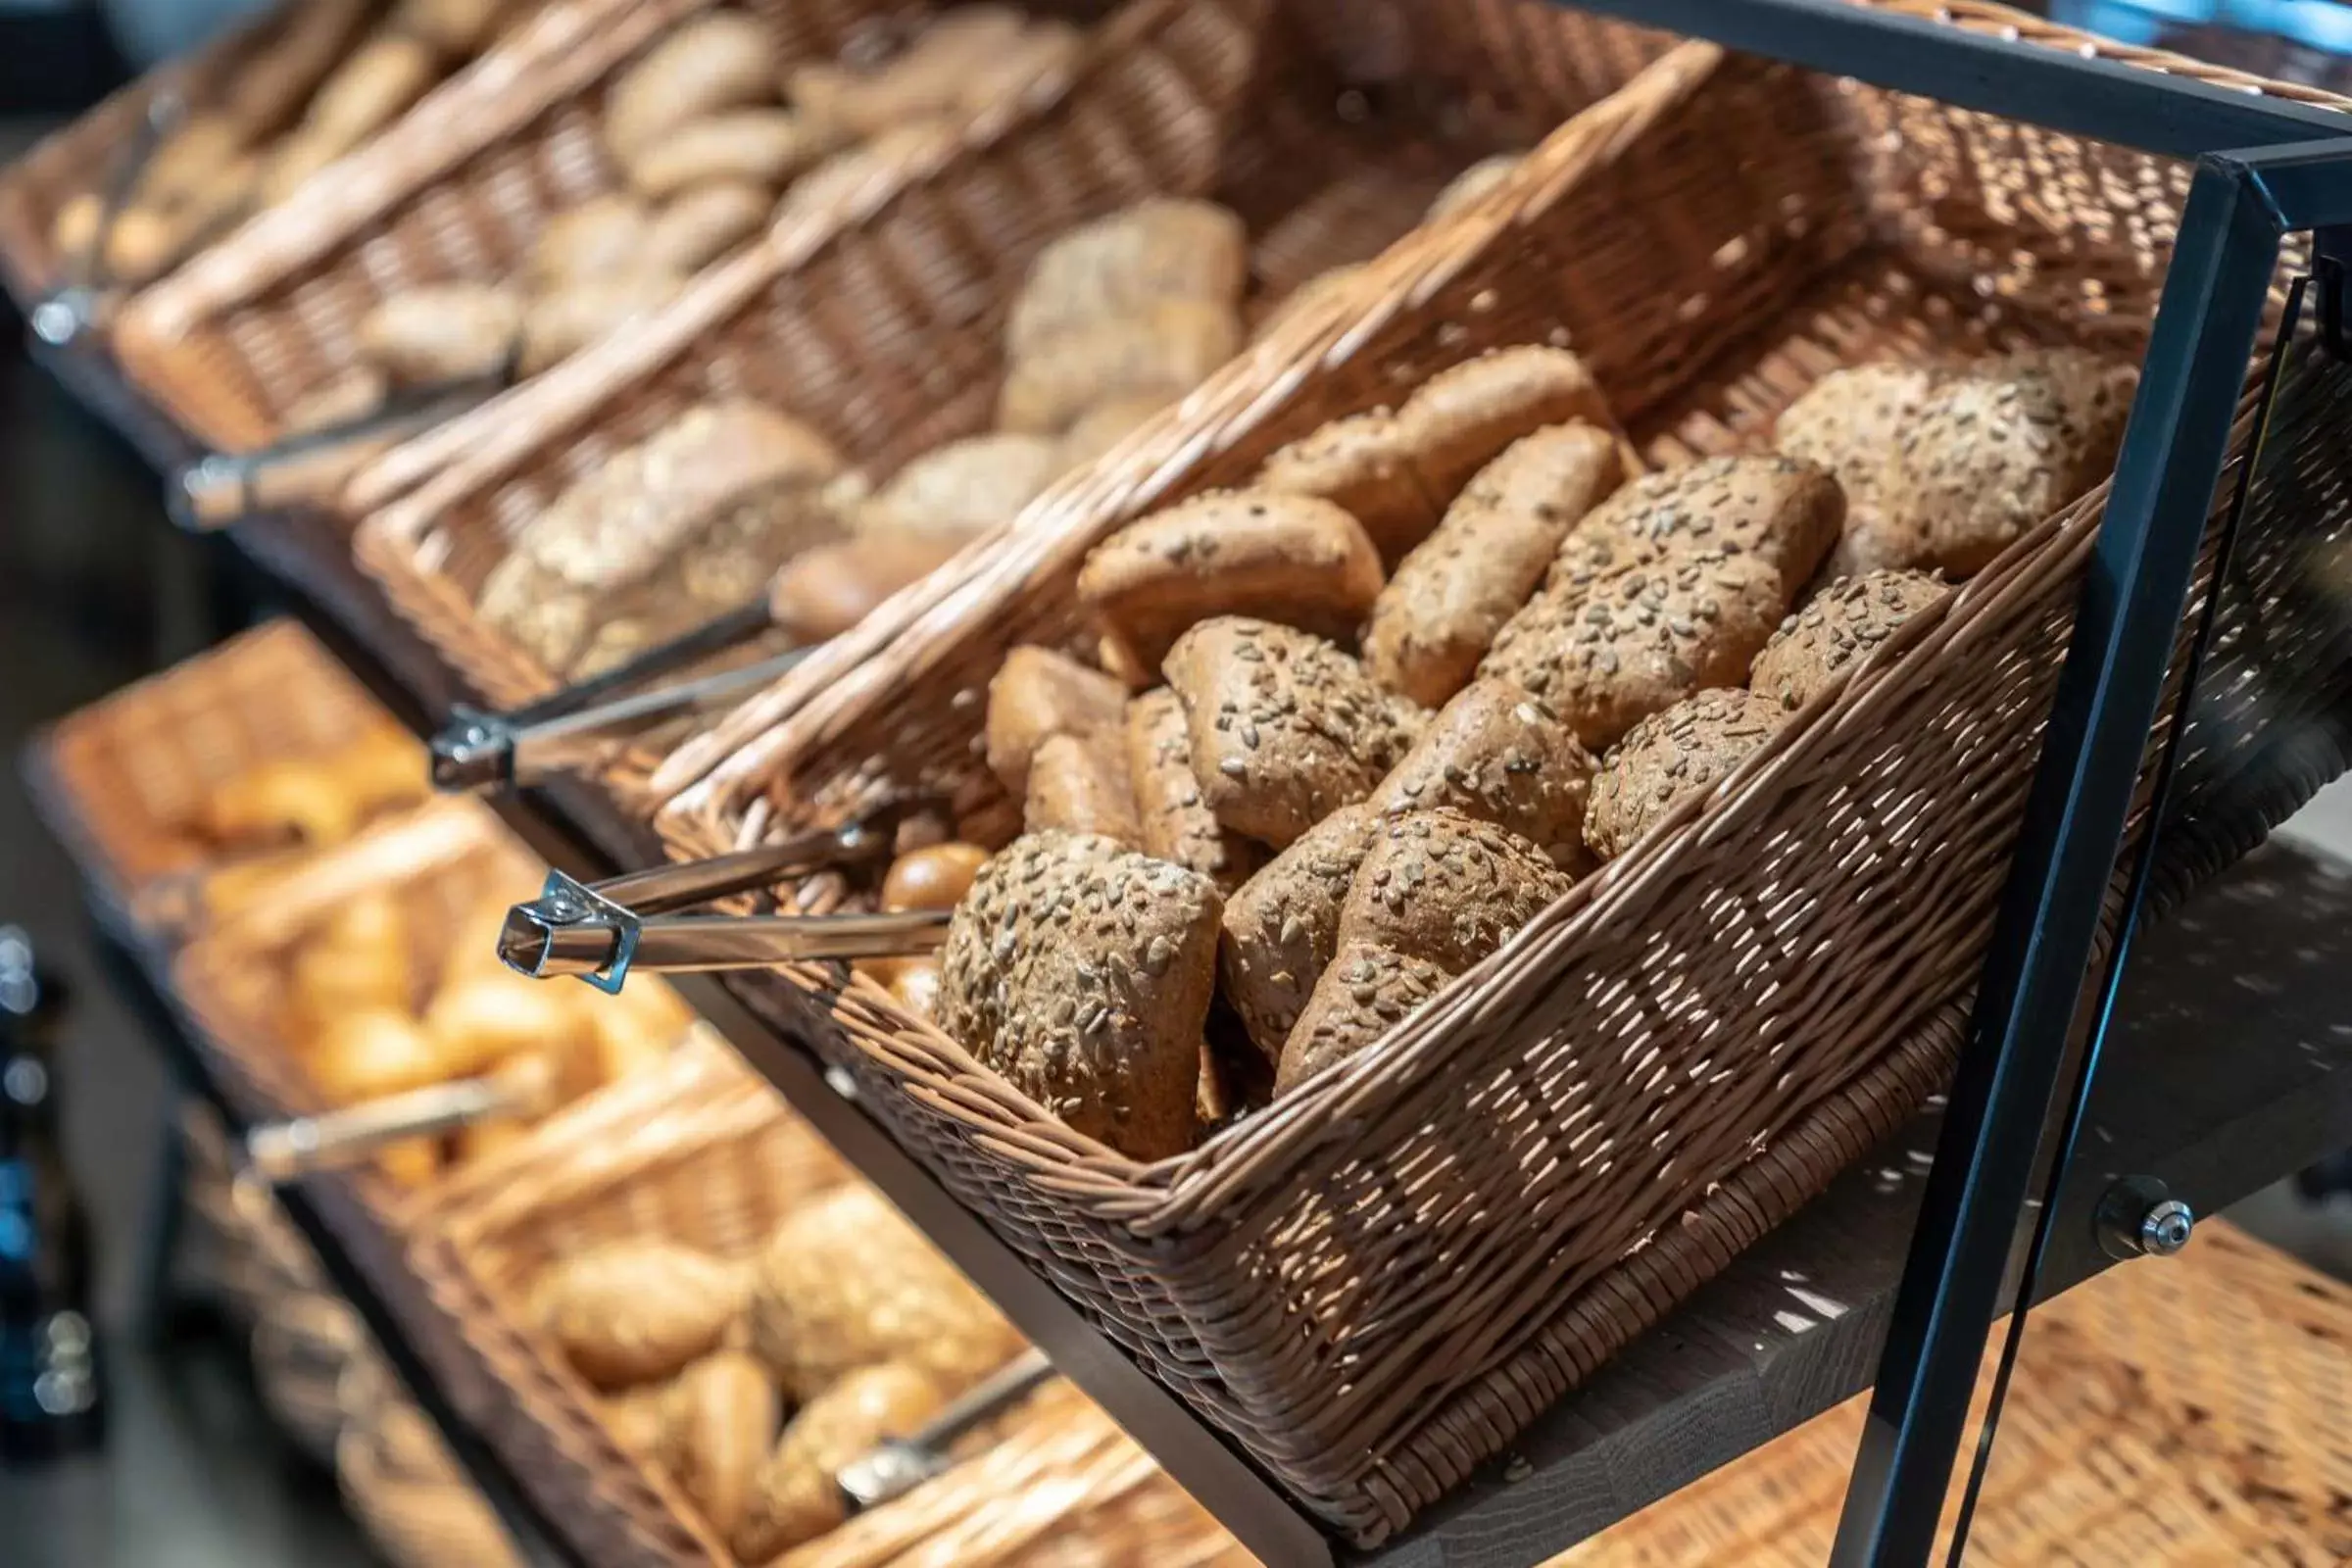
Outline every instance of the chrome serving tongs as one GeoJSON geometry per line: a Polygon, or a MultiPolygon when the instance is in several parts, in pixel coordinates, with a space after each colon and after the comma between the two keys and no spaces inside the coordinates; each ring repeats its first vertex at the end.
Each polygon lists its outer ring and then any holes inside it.
{"type": "Polygon", "coordinates": [[[212,453],[177,468],[167,483],[167,508],[175,524],[194,532],[224,528],[256,514],[329,502],[362,467],[411,438],[473,409],[514,384],[515,366],[513,359],[489,373],[396,390],[376,410],[298,434],[251,453],[212,453]]]}
{"type": "Polygon", "coordinates": [[[188,105],[176,88],[156,93],[110,175],[102,195],[99,220],[90,238],[67,264],[63,284],[32,306],[26,322],[39,341],[63,350],[103,321],[110,303],[108,252],[115,229],[159,150],[185,119],[188,105]]]}
{"type": "Polygon", "coordinates": [[[359,1163],[388,1145],[421,1137],[437,1137],[494,1117],[533,1120],[554,1108],[559,1098],[555,1067],[543,1056],[525,1054],[477,1077],[450,1080],[330,1110],[254,1126],[244,1139],[248,1169],[274,1187],[318,1171],[359,1163]]]}
{"type": "Polygon", "coordinates": [[[760,597],[635,656],[626,662],[514,710],[491,712],[460,705],[430,746],[433,782],[444,791],[483,791],[533,782],[579,759],[580,749],[593,740],[608,740],[738,700],[789,671],[824,641],[854,626],[875,604],[943,564],[957,542],[855,537],[805,554],[782,566],[760,597]],[[768,633],[783,633],[795,646],[760,662],[656,689],[632,690],[768,633]]]}
{"type": "Polygon", "coordinates": [[[841,1468],[834,1479],[852,1515],[897,1498],[946,1470],[954,1462],[953,1447],[963,1436],[1015,1405],[1055,1375],[1044,1352],[1031,1348],[956,1398],[911,1437],[891,1440],[841,1468]]]}
{"type": "Polygon", "coordinates": [[[901,808],[893,805],[839,827],[810,831],[780,843],[706,859],[633,872],[591,885],[551,870],[540,899],[512,907],[499,940],[499,957],[512,968],[533,978],[571,975],[609,993],[618,993],[630,971],[696,972],[763,967],[791,961],[918,956],[937,951],[946,941],[948,910],[914,910],[875,914],[793,915],[686,914],[677,909],[826,869],[889,858],[901,808]]]}

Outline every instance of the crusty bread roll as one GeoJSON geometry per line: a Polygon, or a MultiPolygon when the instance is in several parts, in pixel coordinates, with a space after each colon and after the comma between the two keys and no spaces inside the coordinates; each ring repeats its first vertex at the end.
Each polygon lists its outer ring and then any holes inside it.
{"type": "Polygon", "coordinates": [[[1099,835],[1131,849],[1143,848],[1133,785],[1128,772],[1123,734],[1107,728],[1085,736],[1061,734],[1049,737],[1033,756],[1024,801],[1023,829],[1031,833],[1054,830],[1099,835]]]}
{"type": "Polygon", "coordinates": [[[1229,895],[1254,869],[1262,856],[1254,845],[1222,827],[1208,808],[1192,770],[1189,735],[1182,704],[1173,691],[1163,687],[1132,699],[1126,709],[1123,739],[1141,837],[1139,845],[1146,853],[1200,873],[1229,895]]]}
{"type": "Polygon", "coordinates": [[[1603,859],[1613,858],[1635,846],[1661,817],[1687,799],[1706,793],[1769,739],[1787,717],[1780,706],[1741,688],[1705,690],[1641,721],[1612,749],[1593,781],[1586,827],[1587,844],[1603,859]]]}
{"type": "Polygon", "coordinates": [[[1122,724],[1128,690],[1122,683],[1055,651],[1027,645],[1012,649],[990,683],[985,728],[986,764],[1015,798],[1025,797],[1032,760],[1046,740],[1057,734],[1087,736],[1122,724]]]}
{"type": "Polygon", "coordinates": [[[1586,866],[1583,832],[1590,783],[1596,764],[1562,718],[1540,700],[1508,682],[1491,678],[1472,682],[1443,708],[1397,766],[1381,781],[1370,802],[1383,814],[1443,808],[1494,824],[1543,849],[1561,868],[1576,871],[1586,866]]]}
{"type": "Polygon", "coordinates": [[[1945,597],[1951,590],[1932,574],[1908,571],[1877,571],[1837,581],[1806,604],[1776,631],[1752,662],[1750,688],[1790,711],[1800,708],[1837,683],[1849,666],[1860,662],[1916,613],[1945,597]]]}

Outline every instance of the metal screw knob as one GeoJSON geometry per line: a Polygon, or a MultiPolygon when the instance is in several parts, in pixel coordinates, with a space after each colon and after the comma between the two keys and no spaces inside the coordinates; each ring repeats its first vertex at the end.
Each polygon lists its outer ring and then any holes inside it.
{"type": "Polygon", "coordinates": [[[2173,1256],[2184,1249],[2193,1233],[2194,1216],[2189,1204],[2172,1197],[2162,1182],[2150,1177],[2134,1176],[2116,1181],[2102,1196],[2095,1214],[2100,1247],[2111,1256],[2122,1260],[2139,1256],[2173,1256]]]}

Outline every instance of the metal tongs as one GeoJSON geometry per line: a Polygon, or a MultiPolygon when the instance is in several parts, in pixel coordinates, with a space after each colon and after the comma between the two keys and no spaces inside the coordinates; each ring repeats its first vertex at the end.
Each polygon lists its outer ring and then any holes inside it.
{"type": "Polygon", "coordinates": [[[411,438],[475,408],[514,383],[513,360],[488,373],[397,390],[373,411],[304,432],[249,453],[208,455],[176,469],[167,484],[167,508],[175,524],[195,532],[227,527],[252,515],[330,501],[360,468],[411,438]]]}
{"type": "Polygon", "coordinates": [[[439,1083],[331,1110],[255,1126],[246,1135],[245,1152],[251,1172],[276,1186],[318,1171],[359,1163],[390,1144],[450,1133],[495,1116],[533,1120],[554,1108],[558,1096],[555,1069],[543,1056],[520,1056],[481,1076],[439,1083]]]}
{"type": "Polygon", "coordinates": [[[101,324],[111,305],[110,270],[106,260],[114,231],[160,149],[184,120],[188,108],[181,92],[172,88],[155,94],[104,188],[98,223],[88,242],[67,263],[63,284],[32,306],[26,320],[35,337],[52,348],[65,349],[90,329],[101,324]]]}
{"type": "Polygon", "coordinates": [[[968,1433],[1017,1403],[1056,1374],[1042,1350],[1030,1349],[956,1399],[911,1437],[890,1440],[837,1471],[835,1482],[853,1515],[897,1498],[951,1467],[953,1446],[968,1433]]]}
{"type": "Polygon", "coordinates": [[[641,653],[624,663],[517,710],[495,713],[458,705],[448,725],[430,742],[433,783],[444,791],[481,791],[536,782],[576,759],[582,746],[598,738],[609,740],[741,698],[790,670],[824,641],[854,626],[879,601],[939,565],[957,546],[954,540],[928,541],[866,537],[807,553],[781,567],[760,597],[641,653]],[[782,632],[795,646],[760,662],[657,689],[631,690],[770,632],[782,632]]]}
{"type": "Polygon", "coordinates": [[[913,910],[876,914],[796,915],[685,914],[670,911],[828,868],[886,859],[892,852],[899,809],[893,806],[839,827],[809,831],[781,843],[706,859],[634,872],[591,885],[551,870],[540,899],[512,907],[499,941],[499,957],[512,968],[530,977],[574,976],[610,993],[618,993],[632,969],[686,973],[762,967],[791,961],[906,956],[936,952],[946,941],[948,910],[913,910]]]}

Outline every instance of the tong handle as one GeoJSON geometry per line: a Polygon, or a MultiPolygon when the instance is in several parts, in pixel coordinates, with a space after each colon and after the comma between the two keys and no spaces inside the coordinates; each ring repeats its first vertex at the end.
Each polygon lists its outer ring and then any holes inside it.
{"type": "Polygon", "coordinates": [[[32,306],[26,322],[39,340],[56,348],[65,348],[99,320],[106,284],[106,258],[113,232],[159,150],[184,118],[187,104],[176,88],[160,91],[150,102],[121,159],[114,166],[101,192],[98,220],[88,240],[68,261],[62,285],[32,306]]]}
{"type": "Polygon", "coordinates": [[[899,811],[886,808],[838,826],[808,830],[780,842],[699,860],[652,867],[607,879],[588,890],[603,902],[622,906],[639,916],[670,911],[735,894],[768,887],[787,876],[887,857],[892,845],[899,811]]]}
{"type": "Polygon", "coordinates": [[[950,1448],[966,1433],[1016,1404],[1056,1374],[1044,1352],[1031,1348],[956,1398],[922,1428],[906,1438],[890,1440],[837,1471],[836,1484],[854,1514],[892,1500],[944,1471],[950,1465],[950,1448]]]}
{"type": "Polygon", "coordinates": [[[245,1149],[251,1169],[275,1186],[318,1171],[357,1163],[389,1144],[450,1132],[495,1115],[535,1113],[544,1103],[552,1087],[545,1064],[525,1057],[522,1063],[480,1077],[436,1084],[332,1110],[257,1126],[247,1134],[245,1149]]]}

